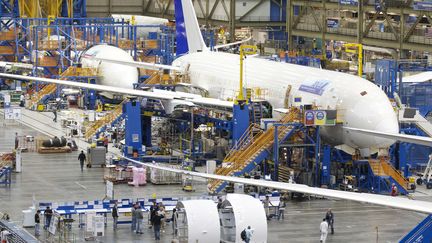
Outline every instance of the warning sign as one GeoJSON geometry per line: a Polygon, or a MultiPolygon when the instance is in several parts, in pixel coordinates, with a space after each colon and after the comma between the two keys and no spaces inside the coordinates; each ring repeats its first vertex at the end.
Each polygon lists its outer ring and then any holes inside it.
{"type": "Polygon", "coordinates": [[[307,110],[306,112],[305,110],[304,120],[304,124],[307,126],[334,126],[336,123],[336,111],[334,110],[307,110]]]}

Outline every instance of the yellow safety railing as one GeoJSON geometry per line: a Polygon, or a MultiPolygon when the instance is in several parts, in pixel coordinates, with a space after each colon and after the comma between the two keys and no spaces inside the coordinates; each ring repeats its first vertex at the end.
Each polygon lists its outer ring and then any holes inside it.
{"type": "MultiPolygon", "coordinates": [[[[81,68],[73,66],[71,66],[60,75],[60,79],[64,79],[65,77],[74,76],[97,76],[97,70],[93,68],[81,68]]],[[[51,94],[55,92],[57,88],[57,84],[49,84],[45,86],[38,92],[33,96],[32,96],[30,101],[28,107],[31,108],[38,104],[43,97],[47,95],[51,94]]]]}
{"type": "Polygon", "coordinates": [[[388,161],[382,160],[381,161],[381,165],[385,173],[389,176],[393,178],[396,182],[407,190],[409,181],[402,175],[402,173],[395,169],[388,161]]]}
{"type": "Polygon", "coordinates": [[[409,181],[397,170],[387,161],[385,159],[382,159],[378,160],[369,160],[369,163],[372,170],[375,175],[380,176],[389,176],[393,178],[396,182],[407,190],[409,181]]]}
{"type": "Polygon", "coordinates": [[[122,107],[126,100],[127,100],[126,98],[123,102],[116,106],[116,108],[110,111],[110,112],[100,119],[91,123],[86,130],[84,137],[87,141],[88,140],[97,133],[98,130],[103,127],[111,123],[121,115],[122,115],[122,107]]]}
{"type": "Polygon", "coordinates": [[[160,84],[161,82],[161,77],[159,72],[154,72],[156,73],[153,73],[150,77],[145,80],[145,84],[148,85],[153,85],[160,84]]]}
{"type": "Polygon", "coordinates": [[[41,90],[31,97],[28,107],[31,108],[38,104],[42,98],[46,95],[47,95],[51,94],[56,91],[56,85],[54,84],[47,84],[49,85],[45,85],[41,90]]]}
{"type": "Polygon", "coordinates": [[[380,176],[386,176],[386,175],[383,168],[382,167],[380,161],[374,160],[369,160],[369,163],[372,170],[375,175],[380,176]]]}
{"type": "MultiPolygon", "coordinates": [[[[236,172],[242,170],[254,160],[263,150],[268,149],[273,145],[274,139],[275,127],[273,126],[264,131],[259,132],[255,135],[251,134],[252,129],[248,129],[240,141],[240,149],[234,149],[229,152],[223,161],[228,163],[228,165],[221,167],[216,170],[215,174],[228,176],[232,175],[236,172]],[[242,147],[242,143],[244,143],[248,146],[242,147]]],[[[300,115],[298,109],[292,108],[289,113],[282,118],[279,122],[282,123],[286,123],[298,121],[300,120],[300,115]]],[[[278,133],[278,140],[281,140],[287,133],[291,131],[292,127],[290,126],[286,126],[282,127],[279,127],[277,131],[278,133]]],[[[223,181],[217,180],[209,180],[209,187],[208,187],[211,192],[214,192],[217,188],[223,181]]]]}

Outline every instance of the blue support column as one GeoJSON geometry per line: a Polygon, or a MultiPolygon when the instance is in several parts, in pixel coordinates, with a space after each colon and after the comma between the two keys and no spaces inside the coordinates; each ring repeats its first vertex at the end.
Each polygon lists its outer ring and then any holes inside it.
{"type": "Polygon", "coordinates": [[[405,177],[410,176],[409,173],[409,167],[407,163],[410,149],[411,149],[412,144],[406,143],[400,143],[399,147],[399,151],[396,151],[396,153],[399,153],[398,163],[396,164],[395,162],[394,167],[398,170],[399,170],[403,172],[405,177]]]}
{"type": "Polygon", "coordinates": [[[141,117],[141,109],[139,101],[129,101],[123,105],[123,113],[126,113],[125,120],[125,145],[124,156],[132,156],[133,152],[137,152],[139,155],[142,151],[142,140],[141,117]],[[129,148],[132,147],[132,154],[129,148]]]}
{"type": "Polygon", "coordinates": [[[330,169],[331,163],[331,148],[329,145],[325,145],[323,148],[322,168],[321,177],[321,185],[329,185],[330,181],[330,175],[331,167],[330,169]]]}
{"type": "Polygon", "coordinates": [[[143,144],[147,147],[152,147],[152,142],[151,144],[152,139],[151,132],[151,128],[152,122],[151,124],[152,117],[150,116],[144,116],[146,115],[142,116],[142,134],[143,144]]]}
{"type": "MultiPolygon", "coordinates": [[[[94,90],[87,90],[86,93],[86,102],[87,109],[94,110],[96,107],[96,102],[97,98],[96,91],[94,90]]],[[[88,83],[92,84],[96,84],[96,80],[94,79],[90,79],[89,78],[88,83]]]]}
{"type": "Polygon", "coordinates": [[[239,104],[235,104],[233,108],[233,124],[232,141],[232,145],[235,146],[241,137],[245,132],[249,126],[249,120],[250,122],[249,115],[249,111],[248,104],[244,103],[240,103],[240,101],[239,100],[239,104]]]}
{"type": "Polygon", "coordinates": [[[315,174],[315,183],[314,181],[315,186],[319,186],[319,172],[320,154],[320,137],[319,132],[320,128],[318,125],[316,128],[315,134],[316,132],[315,141],[315,160],[316,166],[315,164],[316,169],[315,174]]]}

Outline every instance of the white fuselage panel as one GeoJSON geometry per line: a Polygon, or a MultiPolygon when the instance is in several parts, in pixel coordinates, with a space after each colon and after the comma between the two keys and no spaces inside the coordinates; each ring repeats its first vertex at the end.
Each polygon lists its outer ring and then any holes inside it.
{"type": "MultiPolygon", "coordinates": [[[[344,126],[394,133],[399,133],[399,128],[397,118],[389,100],[384,92],[372,83],[359,77],[348,74],[303,66],[272,61],[251,57],[245,59],[245,87],[268,89],[266,100],[275,108],[285,108],[285,99],[287,95],[287,89],[291,88],[288,99],[291,106],[295,97],[301,97],[301,104],[313,104],[323,109],[338,109],[338,115],[344,122],[344,126]]],[[[223,99],[233,98],[239,89],[239,55],[219,52],[198,52],[180,57],[174,61],[173,65],[185,68],[189,65],[190,76],[192,84],[208,90],[211,97],[223,99]]],[[[368,149],[386,148],[394,142],[393,140],[379,138],[371,136],[356,134],[350,134],[340,126],[323,128],[321,133],[326,140],[335,145],[345,144],[353,148],[368,149]]]]}

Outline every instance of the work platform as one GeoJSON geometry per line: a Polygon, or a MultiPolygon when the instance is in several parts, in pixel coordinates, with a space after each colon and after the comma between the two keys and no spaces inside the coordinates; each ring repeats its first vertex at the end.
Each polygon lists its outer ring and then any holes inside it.
{"type": "MultiPolygon", "coordinates": [[[[243,135],[226,156],[221,167],[216,170],[215,174],[227,176],[239,176],[250,172],[258,166],[263,161],[270,156],[272,149],[273,143],[275,139],[282,142],[289,138],[291,136],[302,126],[300,122],[302,121],[299,110],[293,109],[278,122],[275,123],[286,124],[288,125],[280,129],[276,130],[276,126],[272,126],[264,131],[258,128],[253,124],[249,127],[243,135]]],[[[212,193],[218,193],[222,191],[228,183],[226,182],[215,180],[210,180],[209,187],[209,191],[212,193]]]]}

